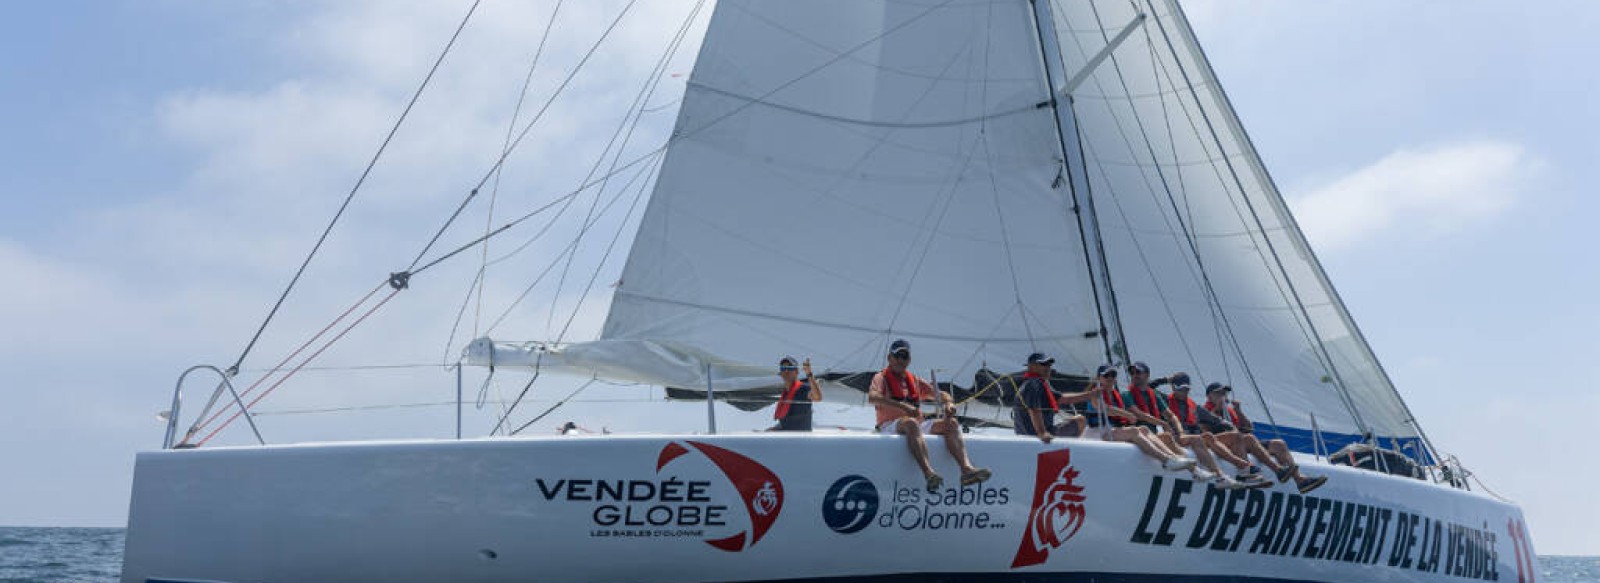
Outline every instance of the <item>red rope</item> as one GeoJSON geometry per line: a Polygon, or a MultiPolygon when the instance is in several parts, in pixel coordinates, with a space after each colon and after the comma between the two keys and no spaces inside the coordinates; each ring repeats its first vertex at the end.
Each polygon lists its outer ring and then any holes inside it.
{"type": "MultiPolygon", "coordinates": [[[[335,336],[327,341],[323,346],[307,357],[277,381],[258,395],[246,405],[246,409],[252,407],[264,398],[315,359],[399,293],[400,289],[395,289],[351,323],[335,336]]],[[[237,411],[218,427],[196,443],[197,447],[202,446],[214,437],[239,417],[242,411],[237,411]]]]}
{"type": "MultiPolygon", "coordinates": [[[[248,396],[264,382],[278,372],[291,360],[297,356],[359,307],[366,302],[378,291],[384,287],[387,283],[381,282],[359,300],[330,322],[321,330],[306,341],[261,377],[239,394],[241,398],[248,396]]],[[[218,410],[203,422],[195,425],[185,437],[184,442],[219,418],[228,410],[224,407],[218,410]]]]}

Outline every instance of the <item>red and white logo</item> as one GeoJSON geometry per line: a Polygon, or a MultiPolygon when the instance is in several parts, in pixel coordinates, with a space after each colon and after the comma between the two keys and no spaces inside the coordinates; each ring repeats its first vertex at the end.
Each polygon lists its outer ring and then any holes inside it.
{"type": "Polygon", "coordinates": [[[1050,551],[1058,548],[1077,533],[1085,522],[1084,487],[1074,484],[1079,472],[1070,465],[1070,449],[1038,453],[1035,489],[1028,523],[1011,567],[1015,568],[1040,564],[1048,559],[1050,551]]]}
{"type": "MultiPolygon", "coordinates": [[[[710,444],[693,441],[685,441],[690,446],[702,453],[715,464],[730,481],[740,495],[749,516],[751,528],[728,537],[706,541],[709,545],[725,551],[738,552],[754,546],[769,530],[781,511],[784,498],[783,485],[777,476],[769,469],[748,457],[710,444]]],[[[656,470],[658,475],[664,467],[691,450],[675,442],[667,445],[659,452],[656,470]]]]}
{"type": "Polygon", "coordinates": [[[1528,535],[1525,523],[1521,520],[1513,518],[1508,520],[1507,528],[1515,553],[1518,583],[1534,583],[1537,571],[1534,565],[1535,556],[1528,535]]]}

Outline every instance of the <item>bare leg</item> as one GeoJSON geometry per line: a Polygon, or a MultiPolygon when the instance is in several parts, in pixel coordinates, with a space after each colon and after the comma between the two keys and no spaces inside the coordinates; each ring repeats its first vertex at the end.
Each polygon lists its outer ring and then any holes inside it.
{"type": "Polygon", "coordinates": [[[958,464],[963,475],[976,471],[967,456],[958,423],[949,419],[943,419],[934,423],[931,428],[932,432],[943,437],[947,449],[958,464]]]}
{"type": "Polygon", "coordinates": [[[1221,471],[1214,456],[1203,439],[1198,436],[1187,435],[1180,437],[1175,437],[1168,433],[1162,433],[1169,440],[1176,441],[1180,444],[1189,448],[1194,452],[1196,458],[1200,463],[1202,467],[1220,475],[1221,471]]]}
{"type": "Polygon", "coordinates": [[[1165,451],[1146,435],[1141,435],[1137,428],[1125,428],[1114,428],[1109,434],[1110,440],[1131,443],[1148,456],[1163,462],[1177,456],[1165,451]]]}
{"type": "MultiPolygon", "coordinates": [[[[1236,449],[1242,457],[1247,452],[1252,455],[1271,471],[1275,473],[1282,468],[1292,464],[1292,457],[1289,464],[1282,464],[1264,448],[1260,440],[1253,435],[1241,434],[1238,439],[1238,445],[1236,449]]],[[[1284,454],[1287,454],[1286,444],[1284,454]]]]}
{"type": "Polygon", "coordinates": [[[916,420],[910,417],[902,417],[896,423],[896,431],[905,436],[908,448],[914,459],[926,476],[931,476],[936,474],[929,460],[929,454],[916,420]]]}
{"type": "Polygon", "coordinates": [[[1140,438],[1148,442],[1158,450],[1163,452],[1168,457],[1183,457],[1182,449],[1173,444],[1169,444],[1147,428],[1142,426],[1136,428],[1140,438]]]}
{"type": "Polygon", "coordinates": [[[1294,461],[1285,442],[1278,439],[1267,440],[1267,448],[1282,467],[1288,467],[1293,468],[1293,477],[1297,480],[1305,479],[1301,473],[1298,466],[1294,461]]]}
{"type": "Polygon", "coordinates": [[[1237,439],[1238,433],[1226,433],[1214,435],[1209,433],[1200,435],[1205,441],[1207,447],[1211,449],[1216,456],[1241,470],[1247,469],[1250,465],[1247,458],[1241,454],[1236,454],[1233,448],[1237,439]]]}

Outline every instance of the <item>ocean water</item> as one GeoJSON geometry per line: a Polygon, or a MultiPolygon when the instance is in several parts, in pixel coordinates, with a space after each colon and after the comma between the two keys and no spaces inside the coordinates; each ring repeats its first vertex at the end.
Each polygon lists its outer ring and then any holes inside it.
{"type": "MultiPolygon", "coordinates": [[[[0,583],[104,583],[118,581],[124,542],[124,528],[54,528],[0,527],[0,583]]],[[[1600,557],[1540,556],[1541,575],[1537,580],[1544,583],[1600,583],[1600,557]]]]}

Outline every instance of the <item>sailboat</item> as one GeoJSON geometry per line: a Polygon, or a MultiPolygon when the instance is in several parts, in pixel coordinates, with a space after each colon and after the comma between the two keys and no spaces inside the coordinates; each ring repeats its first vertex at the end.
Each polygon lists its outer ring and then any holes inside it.
{"type": "MultiPolygon", "coordinates": [[[[1460,466],[1434,448],[1347,312],[1246,134],[1175,0],[722,0],[716,4],[671,136],[657,155],[659,170],[599,338],[575,343],[478,338],[464,352],[466,365],[533,369],[655,385],[684,398],[773,397],[778,356],[807,353],[823,369],[828,398],[863,406],[860,380],[883,368],[889,343],[904,338],[959,402],[967,426],[1007,425],[1005,400],[980,379],[1011,373],[1031,351],[1055,354],[1066,381],[1086,379],[1101,364],[1153,363],[1231,385],[1263,438],[1283,439],[1302,466],[1330,478],[1321,489],[1225,489],[1164,470],[1129,444],[1087,439],[1040,440],[977,428],[965,438],[973,457],[994,470],[988,482],[927,490],[900,437],[864,431],[656,434],[177,447],[177,396],[164,449],[138,454],[122,581],[957,581],[1533,581],[1535,555],[1520,508],[1465,484],[1460,466]],[[807,275],[805,286],[783,286],[796,266],[807,275]]],[[[211,400],[251,418],[243,397],[226,381],[211,400]]],[[[955,463],[931,442],[938,471],[953,474],[955,463]]],[[[389,278],[397,292],[413,273],[389,278]]]]}

